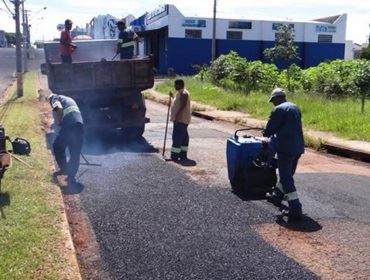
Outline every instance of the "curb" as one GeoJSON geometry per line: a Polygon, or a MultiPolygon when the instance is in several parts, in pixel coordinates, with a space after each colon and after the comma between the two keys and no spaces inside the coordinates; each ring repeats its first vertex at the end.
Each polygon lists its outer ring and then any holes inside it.
{"type": "MultiPolygon", "coordinates": [[[[62,230],[62,235],[64,239],[66,251],[65,255],[66,261],[69,265],[67,273],[67,277],[71,279],[82,280],[81,272],[78,261],[76,249],[73,240],[71,233],[70,227],[67,214],[67,206],[65,203],[61,189],[62,188],[57,187],[59,188],[58,195],[58,204],[60,208],[59,215],[61,219],[60,226],[62,230]]],[[[42,78],[40,73],[37,73],[36,89],[35,93],[38,99],[38,100],[42,102],[40,98],[40,91],[44,89],[44,87],[41,80],[42,78]]],[[[54,157],[49,149],[50,161],[54,167],[54,157]]],[[[39,106],[41,109],[42,104],[39,102],[39,106]]],[[[47,149],[47,147],[44,148],[47,149]]]]}
{"type": "MultiPolygon", "coordinates": [[[[309,129],[305,129],[304,134],[318,143],[318,146],[310,147],[327,153],[360,161],[370,163],[370,143],[362,141],[353,141],[345,140],[335,137],[332,133],[320,132],[309,129]]],[[[258,129],[262,129],[265,125],[266,121],[255,119],[246,114],[232,111],[220,111],[207,105],[192,101],[192,107],[197,108],[191,115],[211,121],[215,120],[247,126],[258,129]],[[213,116],[212,112],[233,112],[230,114],[239,113],[242,117],[226,118],[213,116]]],[[[168,105],[167,95],[156,91],[152,88],[144,91],[145,98],[165,105],[168,105]]]]}

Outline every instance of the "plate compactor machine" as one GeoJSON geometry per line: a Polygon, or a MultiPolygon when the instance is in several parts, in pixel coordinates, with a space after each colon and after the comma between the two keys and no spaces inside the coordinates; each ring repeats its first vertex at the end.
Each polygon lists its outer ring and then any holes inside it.
{"type": "Polygon", "coordinates": [[[238,136],[238,132],[249,130],[251,129],[240,129],[235,131],[234,136],[227,139],[227,157],[228,175],[233,191],[248,196],[263,195],[268,192],[271,192],[277,181],[276,169],[277,167],[276,160],[272,155],[269,142],[263,141],[264,138],[255,137],[251,135],[238,136]]]}

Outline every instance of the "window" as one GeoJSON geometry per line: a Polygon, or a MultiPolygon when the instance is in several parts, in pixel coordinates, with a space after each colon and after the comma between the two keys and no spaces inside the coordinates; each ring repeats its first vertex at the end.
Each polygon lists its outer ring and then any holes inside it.
{"type": "Polygon", "coordinates": [[[197,39],[202,38],[202,30],[192,29],[185,29],[185,38],[197,39]]]}
{"type": "Polygon", "coordinates": [[[240,31],[227,31],[227,39],[232,40],[242,40],[242,32],[240,31]]]}
{"type": "Polygon", "coordinates": [[[318,43],[332,43],[332,35],[320,34],[318,36],[318,43]]]}
{"type": "Polygon", "coordinates": [[[294,24],[278,23],[272,23],[272,30],[273,30],[277,31],[283,24],[288,25],[289,28],[294,30],[295,26],[294,24]]]}
{"type": "Polygon", "coordinates": [[[183,19],[182,26],[185,27],[206,27],[206,20],[196,19],[198,20],[192,19],[185,19],[184,21],[183,19]]]}
{"type": "Polygon", "coordinates": [[[252,29],[252,22],[248,22],[234,21],[229,21],[229,28],[232,29],[252,29]]]}

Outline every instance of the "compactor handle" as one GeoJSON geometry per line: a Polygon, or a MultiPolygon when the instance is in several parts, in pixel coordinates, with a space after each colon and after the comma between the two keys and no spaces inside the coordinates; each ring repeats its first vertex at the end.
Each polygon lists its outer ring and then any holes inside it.
{"type": "MultiPolygon", "coordinates": [[[[235,140],[236,139],[238,138],[237,133],[241,131],[248,131],[254,129],[252,128],[242,128],[244,129],[239,129],[235,131],[234,136],[235,140]]],[[[250,135],[246,136],[249,137],[253,137],[250,135]]]]}

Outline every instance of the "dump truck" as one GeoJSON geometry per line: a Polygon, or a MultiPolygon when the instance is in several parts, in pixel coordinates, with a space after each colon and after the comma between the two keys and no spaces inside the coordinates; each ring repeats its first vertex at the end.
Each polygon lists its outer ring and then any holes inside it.
{"type": "Polygon", "coordinates": [[[117,40],[89,40],[85,41],[74,41],[77,47],[76,51],[72,54],[73,64],[62,64],[60,59],[59,42],[44,43],[45,62],[41,66],[41,72],[47,76],[49,88],[51,92],[71,97],[76,101],[81,111],[87,131],[98,132],[114,130],[120,130],[125,138],[129,139],[141,137],[144,132],[145,124],[150,120],[145,116],[146,112],[145,100],[142,91],[152,87],[154,83],[153,63],[151,57],[136,58],[125,60],[113,60],[116,52],[117,40]]]}

